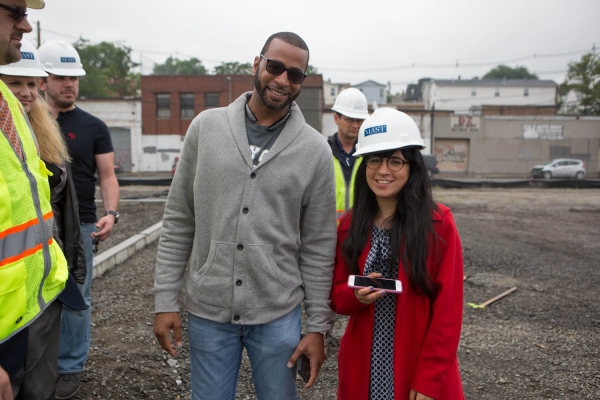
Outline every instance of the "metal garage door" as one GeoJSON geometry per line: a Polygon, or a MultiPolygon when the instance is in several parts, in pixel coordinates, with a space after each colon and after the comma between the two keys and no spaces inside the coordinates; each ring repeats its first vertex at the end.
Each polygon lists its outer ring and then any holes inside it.
{"type": "Polygon", "coordinates": [[[120,165],[122,171],[130,172],[132,168],[131,141],[130,128],[125,128],[109,127],[110,133],[115,155],[115,164],[120,165]]]}

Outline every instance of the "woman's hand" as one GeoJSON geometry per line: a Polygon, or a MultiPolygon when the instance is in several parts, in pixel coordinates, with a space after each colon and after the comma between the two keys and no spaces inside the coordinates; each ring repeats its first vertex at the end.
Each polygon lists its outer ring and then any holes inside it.
{"type": "MultiPolygon", "coordinates": [[[[354,289],[355,295],[358,301],[366,305],[370,304],[374,302],[378,299],[385,295],[385,291],[374,291],[372,287],[367,287],[369,288],[354,289]]],[[[366,276],[372,278],[381,278],[382,274],[381,273],[373,272],[366,276]]]]}
{"type": "Polygon", "coordinates": [[[417,392],[413,389],[411,389],[409,396],[409,400],[435,400],[434,398],[427,396],[417,392]]]}

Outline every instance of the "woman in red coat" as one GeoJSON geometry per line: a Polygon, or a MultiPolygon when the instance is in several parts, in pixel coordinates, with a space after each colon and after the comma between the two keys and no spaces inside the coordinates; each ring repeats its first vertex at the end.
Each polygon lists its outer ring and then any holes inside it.
{"type": "Polygon", "coordinates": [[[339,224],[335,270],[331,297],[333,310],[337,313],[350,316],[346,330],[341,340],[338,359],[338,400],[389,400],[393,399],[428,400],[464,399],[457,358],[462,319],[463,287],[463,264],[460,240],[450,209],[432,200],[430,183],[420,149],[424,147],[418,128],[410,116],[393,109],[377,109],[361,126],[355,156],[365,157],[357,173],[354,194],[354,208],[339,224]],[[386,293],[372,288],[353,289],[348,287],[348,275],[363,275],[401,280],[403,290],[401,294],[386,293]]]}

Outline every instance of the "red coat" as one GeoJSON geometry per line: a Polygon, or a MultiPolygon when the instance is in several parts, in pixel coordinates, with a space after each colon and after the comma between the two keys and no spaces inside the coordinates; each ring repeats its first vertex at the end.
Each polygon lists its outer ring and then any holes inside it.
{"type": "MultiPolygon", "coordinates": [[[[401,261],[397,278],[402,281],[403,293],[396,296],[394,351],[394,383],[395,399],[400,400],[408,399],[411,388],[437,400],[464,399],[464,395],[458,367],[457,352],[461,328],[463,304],[463,263],[461,243],[450,209],[438,203],[439,209],[433,216],[435,230],[441,239],[438,243],[438,250],[430,243],[431,254],[428,258],[427,267],[437,290],[436,300],[432,302],[425,295],[417,295],[410,286],[401,261]]],[[[351,216],[346,216],[339,225],[336,258],[331,300],[331,307],[337,313],[350,316],[346,330],[341,340],[338,358],[338,400],[369,400],[370,364],[374,314],[374,304],[364,305],[357,300],[353,290],[347,287],[349,272],[340,246],[349,234],[351,216]]],[[[362,273],[370,247],[370,238],[359,258],[359,268],[362,273]]]]}

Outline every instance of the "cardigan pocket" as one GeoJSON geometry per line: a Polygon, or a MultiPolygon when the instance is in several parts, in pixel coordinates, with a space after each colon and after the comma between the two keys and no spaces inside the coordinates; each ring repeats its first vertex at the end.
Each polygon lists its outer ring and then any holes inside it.
{"type": "Polygon", "coordinates": [[[191,276],[195,287],[194,296],[196,300],[202,303],[222,308],[228,307],[232,300],[232,286],[233,258],[235,247],[232,243],[219,242],[211,241],[207,258],[205,262],[201,267],[197,267],[192,270],[191,276]]]}
{"type": "Polygon", "coordinates": [[[273,260],[273,245],[249,245],[247,248],[248,253],[245,284],[246,294],[246,305],[247,309],[268,309],[279,308],[288,304],[291,285],[290,280],[294,277],[288,277],[285,273],[273,260]]]}

